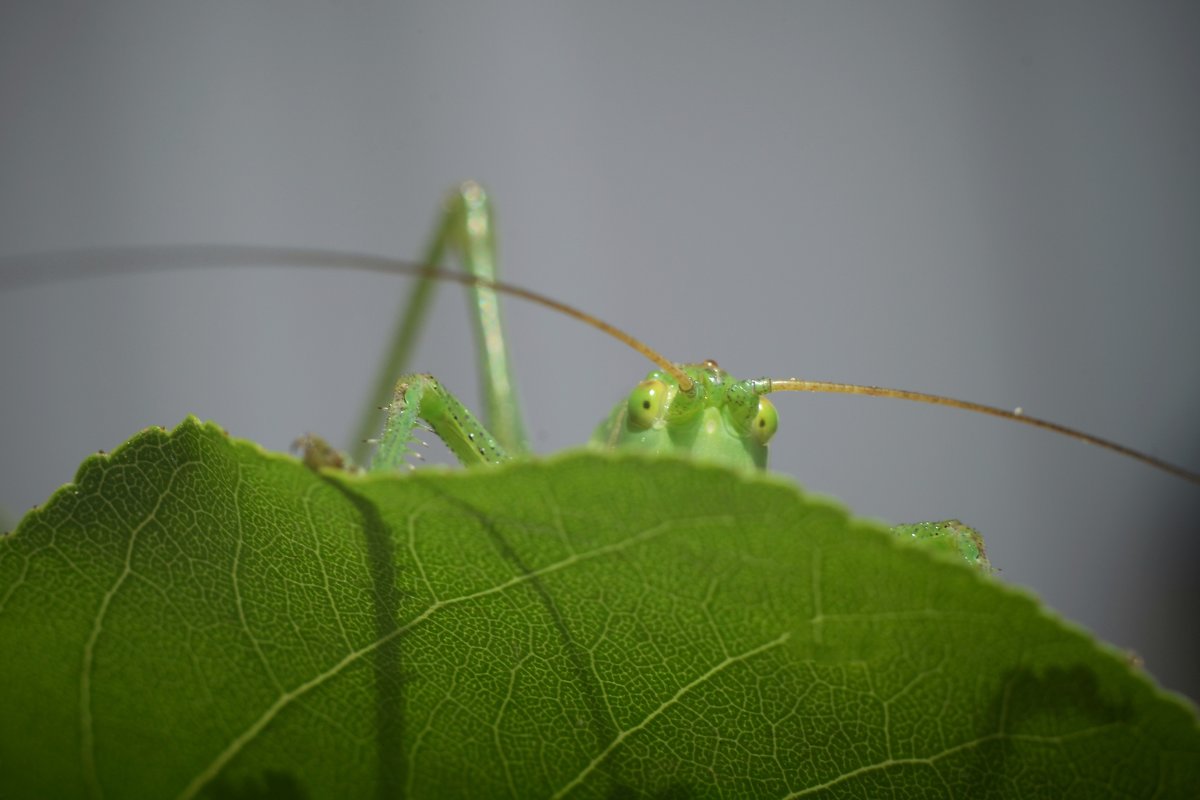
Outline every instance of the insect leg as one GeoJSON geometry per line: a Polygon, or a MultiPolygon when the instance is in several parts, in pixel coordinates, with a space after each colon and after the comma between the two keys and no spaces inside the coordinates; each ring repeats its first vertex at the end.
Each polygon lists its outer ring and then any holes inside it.
{"type": "Polygon", "coordinates": [[[412,374],[401,377],[395,387],[392,400],[387,409],[387,422],[376,453],[370,467],[371,472],[394,470],[406,466],[415,429],[423,420],[464,465],[499,464],[512,458],[506,450],[461,403],[432,376],[425,374],[412,374]]]}
{"type": "MultiPolygon", "coordinates": [[[[485,403],[485,418],[496,432],[495,438],[512,453],[525,453],[528,447],[510,368],[497,293],[489,286],[474,284],[469,287],[485,403]]],[[[422,257],[422,263],[428,267],[440,267],[452,252],[458,254],[469,274],[491,281],[497,280],[493,214],[490,200],[478,184],[467,182],[456,188],[448,196],[430,242],[422,257]]],[[[415,283],[400,315],[390,348],[383,361],[361,417],[351,454],[357,462],[364,461],[368,445],[366,440],[376,431],[378,407],[390,401],[394,381],[405,369],[429,307],[436,279],[428,274],[415,283]]]]}

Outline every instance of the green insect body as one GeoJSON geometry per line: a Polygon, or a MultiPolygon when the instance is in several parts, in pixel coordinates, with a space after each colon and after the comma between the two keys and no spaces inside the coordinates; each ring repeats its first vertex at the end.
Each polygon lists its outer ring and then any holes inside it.
{"type": "MultiPolygon", "coordinates": [[[[710,360],[702,364],[679,365],[694,383],[690,391],[682,391],[675,377],[660,370],[653,371],[600,423],[588,444],[592,448],[610,450],[623,449],[655,454],[684,454],[697,460],[738,469],[766,469],[767,444],[779,425],[774,405],[761,395],[762,381],[736,380],[710,360]]],[[[413,432],[422,422],[441,439],[461,463],[467,466],[500,464],[513,457],[474,415],[430,374],[409,374],[398,380],[379,447],[371,466],[373,470],[393,470],[406,462],[412,451],[413,432]]]]}
{"type": "MultiPolygon", "coordinates": [[[[598,426],[588,444],[591,448],[679,455],[741,471],[760,471],[767,467],[768,443],[778,427],[777,411],[765,395],[773,390],[771,379],[736,380],[711,360],[698,364],[679,364],[650,372],[598,426]]],[[[489,421],[497,426],[495,436],[431,374],[405,374],[396,382],[386,405],[387,419],[370,467],[371,471],[388,471],[408,466],[416,431],[423,426],[439,437],[464,466],[496,465],[526,454],[525,433],[516,403],[500,317],[499,299],[493,285],[471,285],[481,375],[489,421]]],[[[489,201],[480,186],[469,182],[450,195],[423,264],[437,266],[450,248],[458,251],[470,274],[489,283],[496,281],[492,215],[489,201]]],[[[898,538],[954,555],[983,570],[990,571],[979,534],[956,521],[919,524],[894,528],[898,538]]],[[[385,375],[395,375],[412,346],[434,284],[433,275],[426,275],[414,288],[401,319],[396,342],[383,367],[385,375]]]]}

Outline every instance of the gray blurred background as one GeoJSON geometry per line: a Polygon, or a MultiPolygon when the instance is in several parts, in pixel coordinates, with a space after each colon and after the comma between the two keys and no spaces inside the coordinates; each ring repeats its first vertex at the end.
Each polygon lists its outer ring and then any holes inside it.
{"type": "MultiPolygon", "coordinates": [[[[0,257],[67,247],[230,242],[335,248],[416,257],[445,190],[464,177],[483,180],[498,202],[506,276],[627,327],[677,360],[717,359],[735,374],[805,377],[896,385],[1025,409],[1200,469],[1200,6],[1193,2],[462,3],[200,2],[8,2],[0,10],[0,257]]],[[[82,280],[0,292],[0,506],[11,516],[46,498],[89,452],[112,448],[147,424],[174,425],[190,412],[278,450],[307,430],[345,440],[407,284],[403,278],[248,268],[82,280]]],[[[964,413],[857,398],[784,396],[773,467],[870,515],[897,521],[959,517],[983,530],[1002,579],[1035,590],[1060,612],[1139,655],[1166,686],[1200,698],[1197,571],[1200,488],[1069,440],[964,413]]],[[[548,453],[584,441],[600,416],[649,369],[637,356],[579,324],[527,305],[508,303],[517,371],[537,449],[548,453]]],[[[443,287],[418,364],[476,403],[465,306],[458,290],[443,287]]]]}

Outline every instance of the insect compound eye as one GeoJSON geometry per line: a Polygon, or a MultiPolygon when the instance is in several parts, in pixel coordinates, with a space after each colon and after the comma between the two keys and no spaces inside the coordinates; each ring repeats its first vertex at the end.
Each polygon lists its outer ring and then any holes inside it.
{"type": "Polygon", "coordinates": [[[660,418],[667,400],[667,385],[658,379],[642,381],[630,394],[628,400],[628,421],[634,428],[643,429],[648,429],[660,418]]]}
{"type": "Polygon", "coordinates": [[[751,434],[761,445],[766,445],[775,433],[778,427],[778,414],[772,402],[765,397],[760,397],[758,409],[751,426],[751,434]]]}

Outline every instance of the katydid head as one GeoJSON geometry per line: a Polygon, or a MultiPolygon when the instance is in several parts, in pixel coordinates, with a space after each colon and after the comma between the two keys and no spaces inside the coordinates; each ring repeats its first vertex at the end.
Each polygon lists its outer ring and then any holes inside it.
{"type": "Polygon", "coordinates": [[[772,403],[760,393],[755,382],[735,379],[719,367],[715,361],[709,360],[703,363],[674,365],[689,381],[683,386],[674,371],[654,370],[620,402],[594,432],[590,446],[608,449],[624,449],[659,454],[677,454],[738,469],[764,469],[767,461],[767,445],[778,426],[777,413],[772,403]]]}

